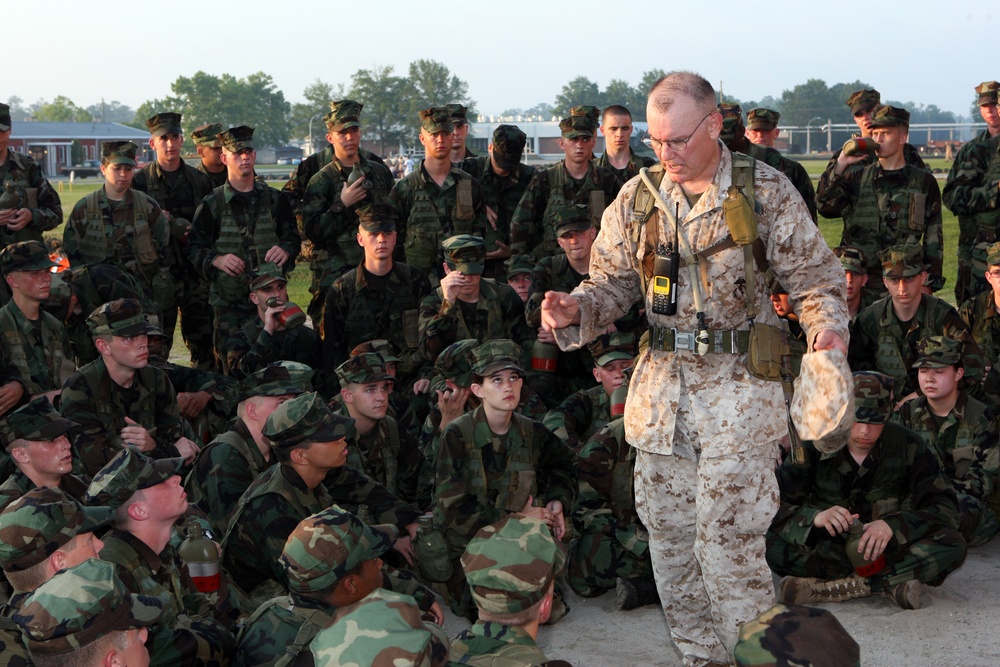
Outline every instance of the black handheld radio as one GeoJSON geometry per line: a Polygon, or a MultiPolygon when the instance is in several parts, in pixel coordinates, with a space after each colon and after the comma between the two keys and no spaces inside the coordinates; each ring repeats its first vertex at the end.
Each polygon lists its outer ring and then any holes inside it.
{"type": "MultiPolygon", "coordinates": [[[[677,293],[676,284],[678,276],[680,260],[679,253],[672,241],[665,246],[661,244],[657,247],[653,270],[653,297],[652,312],[663,315],[675,315],[677,308],[677,293]]],[[[678,227],[677,216],[675,213],[675,239],[677,239],[678,227]]],[[[679,215],[679,203],[676,211],[679,215]]]]}

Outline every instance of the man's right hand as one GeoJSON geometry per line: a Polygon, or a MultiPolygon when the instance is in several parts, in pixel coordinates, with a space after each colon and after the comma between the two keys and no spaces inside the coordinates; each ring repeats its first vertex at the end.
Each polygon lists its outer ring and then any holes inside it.
{"type": "Polygon", "coordinates": [[[0,415],[13,408],[21,399],[24,393],[24,387],[20,382],[12,381],[0,387],[0,415]]]}
{"type": "Polygon", "coordinates": [[[367,196],[367,192],[363,186],[365,179],[360,179],[349,185],[347,185],[341,190],[340,199],[345,207],[349,207],[362,200],[367,196]]]}
{"type": "Polygon", "coordinates": [[[833,538],[848,530],[853,520],[860,517],[858,514],[853,514],[845,508],[838,506],[834,506],[818,513],[813,520],[813,526],[826,529],[833,538]]]}
{"type": "Polygon", "coordinates": [[[437,391],[438,403],[438,408],[441,414],[441,420],[439,428],[443,431],[446,426],[464,413],[470,392],[470,389],[457,386],[452,380],[446,380],[447,389],[443,391],[437,391]]]}
{"type": "Polygon", "coordinates": [[[181,457],[183,457],[186,463],[192,463],[200,451],[199,446],[191,440],[185,437],[180,437],[174,444],[181,457]]]}
{"type": "Polygon", "coordinates": [[[835,164],[834,173],[838,176],[842,175],[849,167],[862,161],[867,157],[867,153],[856,154],[858,155],[848,156],[842,151],[838,157],[835,164]]]}
{"type": "Polygon", "coordinates": [[[442,298],[451,303],[456,303],[459,293],[466,282],[466,276],[458,271],[452,270],[440,280],[440,286],[442,290],[442,298]]]}
{"type": "Polygon", "coordinates": [[[122,441],[123,445],[134,445],[141,451],[145,453],[154,450],[157,444],[155,439],[146,428],[142,426],[126,415],[125,419],[126,425],[120,432],[119,435],[122,441]]]}
{"type": "Polygon", "coordinates": [[[218,255],[212,262],[212,266],[232,277],[236,277],[242,274],[245,269],[245,262],[238,256],[234,254],[218,255]]]}
{"type": "Polygon", "coordinates": [[[541,306],[541,318],[542,328],[551,331],[564,328],[574,324],[579,324],[580,318],[580,307],[578,299],[567,293],[561,292],[547,291],[541,306]]]}

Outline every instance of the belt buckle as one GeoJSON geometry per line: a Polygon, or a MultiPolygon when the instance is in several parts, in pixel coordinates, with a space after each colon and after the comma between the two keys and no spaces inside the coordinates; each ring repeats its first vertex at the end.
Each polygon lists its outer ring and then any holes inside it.
{"type": "Polygon", "coordinates": [[[674,329],[674,350],[687,350],[692,351],[696,350],[695,333],[682,333],[674,329]]]}

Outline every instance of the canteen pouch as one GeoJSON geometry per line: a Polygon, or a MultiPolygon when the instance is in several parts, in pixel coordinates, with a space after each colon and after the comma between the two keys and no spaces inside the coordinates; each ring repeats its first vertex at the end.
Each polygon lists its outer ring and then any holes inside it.
{"type": "Polygon", "coordinates": [[[754,377],[762,380],[780,382],[782,354],[789,354],[780,329],[766,324],[754,323],[750,327],[746,365],[748,372],[754,377]]]}
{"type": "Polygon", "coordinates": [[[39,207],[38,202],[38,196],[39,188],[26,188],[25,192],[27,201],[27,208],[35,209],[39,207]]]}
{"type": "Polygon", "coordinates": [[[523,509],[528,500],[532,495],[536,474],[535,470],[517,470],[510,473],[511,479],[507,497],[507,501],[503,509],[509,512],[517,512],[523,509]]]}
{"type": "Polygon", "coordinates": [[[757,239],[757,229],[755,213],[752,205],[743,192],[735,186],[731,186],[727,192],[727,196],[723,202],[723,210],[724,218],[735,243],[740,246],[752,244],[757,239]]]}
{"type": "Polygon", "coordinates": [[[474,220],[475,214],[472,192],[472,183],[470,179],[465,178],[458,181],[457,185],[454,215],[456,220],[467,222],[474,220]]]}
{"type": "Polygon", "coordinates": [[[418,328],[419,314],[419,309],[412,309],[402,312],[402,323],[404,340],[409,350],[416,350],[419,343],[419,332],[418,328]]]}
{"type": "Polygon", "coordinates": [[[235,303],[242,304],[247,298],[249,293],[248,282],[245,273],[238,276],[231,276],[220,270],[216,277],[215,284],[218,296],[226,303],[235,303]]]}
{"type": "Polygon", "coordinates": [[[407,229],[407,237],[404,244],[406,263],[424,270],[428,270],[433,266],[439,244],[437,231],[418,228],[407,229]]]}

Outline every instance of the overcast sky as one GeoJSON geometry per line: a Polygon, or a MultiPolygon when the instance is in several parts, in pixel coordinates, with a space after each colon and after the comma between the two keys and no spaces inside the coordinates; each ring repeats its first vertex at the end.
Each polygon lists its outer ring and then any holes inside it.
{"type": "Polygon", "coordinates": [[[16,94],[27,104],[64,94],[80,106],[113,99],[135,108],[146,100],[169,95],[172,81],[199,71],[241,77],[260,70],[269,73],[290,102],[302,101],[302,90],[316,79],[348,85],[354,71],[386,64],[405,76],[409,62],[419,58],[437,59],[466,82],[480,112],[497,114],[509,108],[529,108],[540,102],[552,103],[564,84],[583,74],[603,87],[614,77],[636,84],[645,70],[693,69],[740,100],[757,100],[817,77],[831,84],[861,79],[877,87],[885,99],[931,104],[967,117],[977,84],[1000,77],[1000,3],[984,0],[831,1],[797,0],[718,2],[662,0],[568,0],[432,2],[425,0],[263,2],[259,0],[180,0],[120,3],[4,1],[2,24],[5,61],[0,78],[0,101],[16,94]]]}

